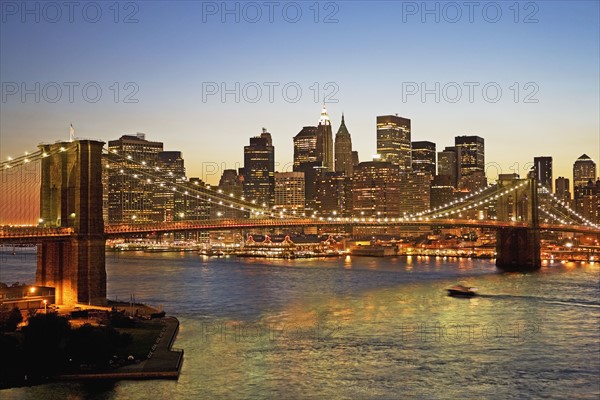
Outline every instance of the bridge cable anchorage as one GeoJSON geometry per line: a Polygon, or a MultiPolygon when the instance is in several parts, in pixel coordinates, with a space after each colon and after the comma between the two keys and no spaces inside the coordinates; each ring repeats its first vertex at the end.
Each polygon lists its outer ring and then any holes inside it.
{"type": "Polygon", "coordinates": [[[227,207],[249,213],[256,216],[263,215],[268,217],[291,218],[295,218],[304,217],[305,215],[296,214],[295,211],[291,214],[284,213],[283,211],[275,212],[267,208],[264,202],[262,207],[257,205],[256,201],[246,200],[244,196],[237,197],[232,193],[228,195],[220,189],[215,190],[197,184],[185,183],[188,179],[184,176],[176,176],[171,171],[167,171],[163,174],[158,174],[164,170],[158,166],[148,165],[147,161],[137,161],[131,155],[121,154],[115,150],[109,150],[104,147],[105,154],[108,160],[106,167],[111,168],[115,165],[120,168],[120,173],[125,175],[125,170],[131,171],[128,174],[135,179],[141,180],[145,179],[145,183],[158,185],[162,187],[169,185],[174,193],[178,193],[193,199],[205,199],[209,202],[222,207],[227,207]]]}

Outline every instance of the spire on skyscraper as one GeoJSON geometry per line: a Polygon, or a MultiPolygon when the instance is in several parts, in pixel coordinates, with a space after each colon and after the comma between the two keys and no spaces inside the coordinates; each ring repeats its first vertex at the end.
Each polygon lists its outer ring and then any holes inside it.
{"type": "Polygon", "coordinates": [[[346,177],[351,177],[353,173],[353,169],[354,165],[353,161],[351,136],[345,124],[344,114],[342,112],[342,118],[341,123],[335,138],[335,171],[344,173],[346,177]]]}
{"type": "Polygon", "coordinates": [[[319,123],[321,125],[331,125],[331,122],[329,118],[325,104],[323,104],[323,108],[322,109],[320,118],[319,123]]]}
{"type": "Polygon", "coordinates": [[[345,124],[344,114],[342,113],[341,125],[340,126],[337,132],[336,138],[337,136],[338,135],[345,135],[349,136],[350,135],[348,130],[345,124]]]}

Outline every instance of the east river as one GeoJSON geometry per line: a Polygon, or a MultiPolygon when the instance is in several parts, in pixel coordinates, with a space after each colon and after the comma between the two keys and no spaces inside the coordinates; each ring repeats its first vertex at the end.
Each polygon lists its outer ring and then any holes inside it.
{"type": "MultiPolygon", "coordinates": [[[[180,380],[123,381],[107,384],[58,383],[0,391],[1,399],[211,399],[216,398],[333,399],[337,398],[508,399],[542,398],[561,399],[597,399],[600,395],[600,264],[554,264],[532,274],[500,274],[489,260],[418,258],[359,258],[280,260],[237,258],[208,258],[189,253],[107,253],[108,297],[128,301],[132,293],[138,302],[162,306],[167,313],[178,317],[182,326],[174,346],[186,350],[180,380]],[[469,300],[446,297],[445,288],[460,282],[478,288],[481,296],[469,300]]],[[[0,282],[35,282],[35,254],[1,255],[0,282]]]]}

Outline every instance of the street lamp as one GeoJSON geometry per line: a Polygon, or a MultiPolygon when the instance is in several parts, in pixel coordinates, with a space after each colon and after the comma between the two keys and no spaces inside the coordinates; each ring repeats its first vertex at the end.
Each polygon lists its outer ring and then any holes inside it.
{"type": "Polygon", "coordinates": [[[47,300],[45,300],[47,299],[43,300],[45,312],[46,315],[47,313],[47,300]]]}

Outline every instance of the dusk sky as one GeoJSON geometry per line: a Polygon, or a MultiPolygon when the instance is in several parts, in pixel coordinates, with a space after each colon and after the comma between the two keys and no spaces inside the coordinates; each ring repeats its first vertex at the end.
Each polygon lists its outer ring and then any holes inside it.
{"type": "MultiPolygon", "coordinates": [[[[224,14],[222,2],[168,2],[120,3],[118,16],[112,2],[80,2],[71,23],[68,8],[58,11],[38,2],[27,2],[34,14],[22,14],[25,2],[2,2],[0,37],[0,70],[2,85],[0,124],[0,154],[2,160],[36,148],[37,143],[69,138],[69,124],[74,124],[77,136],[109,140],[143,131],[149,140],[164,141],[166,150],[182,150],[189,176],[199,176],[211,183],[217,183],[221,170],[208,177],[215,164],[229,168],[242,166],[244,145],[265,126],[272,134],[279,171],[292,161],[292,139],[305,125],[317,125],[322,105],[325,100],[336,133],[343,112],[361,161],[370,160],[376,151],[376,115],[395,114],[412,119],[412,140],[434,141],[440,150],[453,144],[456,135],[478,135],[485,138],[486,162],[508,173],[518,163],[520,175],[527,173],[534,156],[553,156],[555,177],[565,176],[572,180],[572,164],[583,152],[600,162],[599,71],[599,1],[587,1],[487,2],[476,3],[470,23],[469,9],[463,3],[426,2],[432,11],[437,4],[439,23],[435,14],[424,14],[422,2],[373,1],[311,2],[274,2],[273,23],[264,3],[228,2],[227,7],[240,13],[224,14]],[[221,93],[207,93],[223,84],[232,91],[222,102],[221,93]],[[272,102],[266,82],[275,82],[272,102]],[[239,103],[235,98],[235,82],[239,82],[239,103]],[[425,87],[431,91],[423,100],[420,90],[425,87]],[[22,94],[23,85],[37,93],[22,94]],[[439,103],[435,98],[436,81],[439,85],[439,103]],[[68,84],[75,88],[70,102],[68,84]],[[474,89],[471,103],[468,84],[474,89]],[[463,91],[458,100],[456,87],[463,91]],[[258,99],[256,86],[263,91],[258,99]],[[303,14],[297,17],[297,5],[303,14]],[[257,18],[257,6],[263,14],[257,18]]],[[[487,175],[492,179],[497,173],[492,166],[487,175]]]]}

